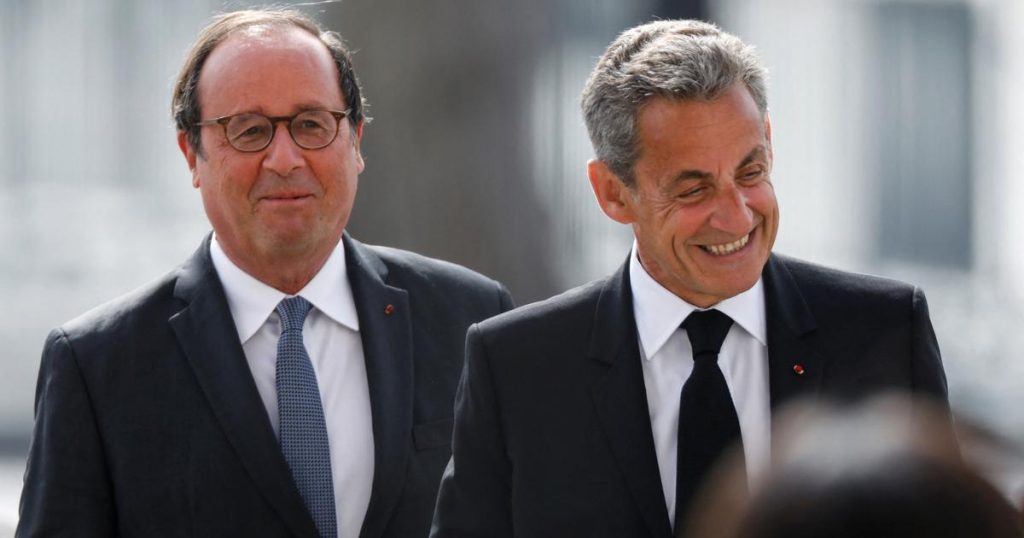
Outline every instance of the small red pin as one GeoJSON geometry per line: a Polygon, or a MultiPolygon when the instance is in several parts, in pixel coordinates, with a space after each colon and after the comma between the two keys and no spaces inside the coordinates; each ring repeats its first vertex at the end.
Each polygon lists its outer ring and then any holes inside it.
{"type": "Polygon", "coordinates": [[[386,315],[390,315],[394,312],[395,308],[392,304],[387,304],[384,309],[384,314],[386,315]]]}
{"type": "Polygon", "coordinates": [[[802,375],[806,372],[803,366],[799,364],[794,364],[793,367],[793,371],[798,375],[802,375]]]}

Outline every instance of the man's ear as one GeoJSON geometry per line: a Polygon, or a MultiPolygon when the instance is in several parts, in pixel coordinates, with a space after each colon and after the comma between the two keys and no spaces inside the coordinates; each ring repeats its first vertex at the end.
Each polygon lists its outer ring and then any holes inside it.
{"type": "Polygon", "coordinates": [[[603,212],[612,219],[623,224],[629,224],[635,221],[632,199],[633,193],[611,169],[601,160],[593,159],[588,162],[588,176],[597,201],[603,212]]]}
{"type": "Polygon", "coordinates": [[[199,188],[200,183],[196,167],[197,153],[190,145],[185,131],[178,131],[177,138],[178,146],[186,160],[188,167],[192,174],[192,183],[194,188],[199,188]]]}
{"type": "Polygon", "coordinates": [[[357,169],[357,173],[362,173],[365,167],[365,163],[361,154],[361,140],[365,123],[365,121],[360,121],[356,127],[355,126],[353,141],[357,162],[356,161],[357,169]]]}

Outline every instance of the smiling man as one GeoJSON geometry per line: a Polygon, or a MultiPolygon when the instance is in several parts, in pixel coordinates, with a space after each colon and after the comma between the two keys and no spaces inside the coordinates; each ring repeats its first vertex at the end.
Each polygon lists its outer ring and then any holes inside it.
{"type": "Polygon", "coordinates": [[[303,15],[289,10],[256,10],[219,15],[198,37],[181,70],[172,101],[178,141],[214,232],[183,265],[157,281],[54,329],[45,343],[37,391],[35,426],[22,499],[19,536],[407,537],[427,535],[441,473],[450,455],[453,399],[462,363],[466,327],[511,307],[510,296],[501,284],[460,267],[399,250],[363,245],[345,233],[364,163],[360,151],[366,107],[343,41],[303,15]]]}
{"type": "Polygon", "coordinates": [[[612,220],[631,226],[636,240],[627,260],[613,276],[472,326],[467,339],[467,361],[457,396],[453,456],[443,478],[431,537],[667,537],[687,534],[687,514],[723,452],[740,450],[748,479],[756,482],[769,464],[771,411],[797,395],[860,398],[882,390],[905,390],[946,402],[946,383],[924,296],[917,288],[894,281],[836,271],[772,253],[780,218],[771,176],[773,157],[764,70],[750,47],[710,24],[694,21],[659,21],[628,30],[616,39],[598,62],[583,92],[583,111],[597,158],[589,163],[588,174],[599,205],[612,220]]]}

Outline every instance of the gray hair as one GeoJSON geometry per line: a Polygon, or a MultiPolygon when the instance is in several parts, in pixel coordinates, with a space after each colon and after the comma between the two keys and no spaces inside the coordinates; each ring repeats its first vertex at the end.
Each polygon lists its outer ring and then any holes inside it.
{"type": "Polygon", "coordinates": [[[767,71],[761,64],[752,47],[712,24],[694,20],[665,20],[652,22],[626,30],[607,49],[597,63],[583,90],[582,105],[585,121],[597,158],[602,161],[628,186],[634,185],[633,167],[639,154],[636,126],[636,118],[642,106],[652,97],[664,97],[676,100],[712,100],[739,81],[745,85],[762,114],[767,111],[766,84],[767,71]]]}
{"type": "Polygon", "coordinates": [[[196,125],[201,119],[201,106],[198,95],[198,86],[201,70],[209,56],[216,47],[237,31],[254,26],[296,27],[318,38],[330,52],[338,72],[339,85],[346,104],[351,110],[348,116],[351,128],[355,129],[362,121],[371,119],[366,114],[367,104],[362,96],[362,91],[353,69],[351,54],[337,33],[324,30],[315,20],[293,9],[271,7],[231,12],[216,16],[200,33],[188,52],[175,84],[172,98],[171,111],[178,131],[185,132],[190,146],[202,156],[200,129],[196,125]]]}

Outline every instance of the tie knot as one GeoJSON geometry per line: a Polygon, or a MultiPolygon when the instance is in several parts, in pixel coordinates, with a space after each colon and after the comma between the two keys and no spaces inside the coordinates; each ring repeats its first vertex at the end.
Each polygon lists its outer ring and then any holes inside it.
{"type": "Polygon", "coordinates": [[[709,354],[714,358],[719,352],[722,344],[733,322],[729,316],[717,310],[693,311],[681,325],[686,331],[691,344],[694,360],[702,355],[709,354]]]}
{"type": "Polygon", "coordinates": [[[301,332],[305,319],[312,307],[311,303],[299,296],[284,299],[279,303],[275,309],[281,319],[282,327],[282,333],[289,330],[297,330],[301,332]]]}

